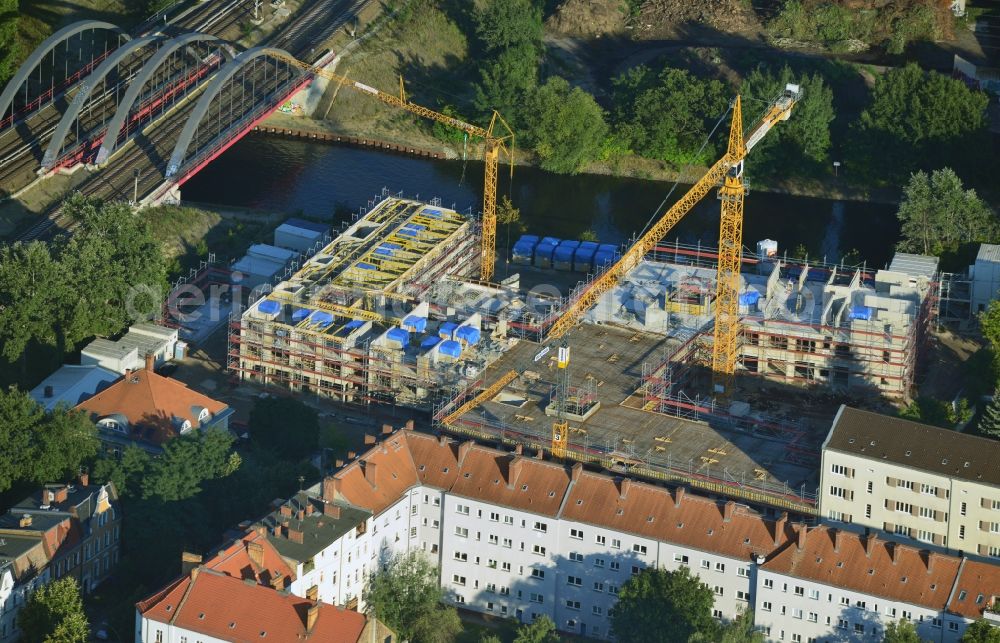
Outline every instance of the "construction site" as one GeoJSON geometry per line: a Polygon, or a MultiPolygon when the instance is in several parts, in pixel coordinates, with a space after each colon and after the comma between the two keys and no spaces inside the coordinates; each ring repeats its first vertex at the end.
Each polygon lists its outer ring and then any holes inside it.
{"type": "Polygon", "coordinates": [[[492,278],[495,255],[495,153],[491,180],[489,155],[482,217],[384,192],[291,274],[259,291],[230,322],[229,368],[243,380],[362,405],[393,404],[429,414],[440,429],[486,440],[530,447],[537,452],[805,513],[815,513],[820,446],[837,406],[843,401],[873,407],[909,398],[924,337],[936,309],[937,259],[899,253],[885,269],[798,261],[781,255],[775,242],[764,239],[748,250],[742,244],[742,159],[770,128],[788,117],[799,91],[791,85],[744,137],[738,99],[735,105],[729,152],[637,239],[626,248],[526,236],[513,249],[519,273],[497,284],[492,278]],[[715,248],[664,243],[663,237],[699,200],[717,188],[722,210],[720,244],[715,248]]]}

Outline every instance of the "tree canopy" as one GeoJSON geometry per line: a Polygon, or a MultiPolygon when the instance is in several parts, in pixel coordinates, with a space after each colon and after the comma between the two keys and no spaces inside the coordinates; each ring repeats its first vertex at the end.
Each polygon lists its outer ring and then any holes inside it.
{"type": "Polygon", "coordinates": [[[717,149],[712,142],[700,150],[703,142],[726,109],[730,92],[720,81],[699,79],[685,70],[665,67],[658,73],[645,66],[638,65],[613,80],[613,120],[616,135],[631,149],[641,155],[662,160],[677,168],[692,163],[706,163],[715,158],[717,149]]]}
{"type": "Polygon", "coordinates": [[[621,587],[618,601],[611,613],[612,629],[617,639],[637,642],[676,641],[687,641],[696,634],[714,641],[719,628],[712,614],[714,599],[712,590],[695,576],[691,575],[685,566],[676,571],[648,568],[633,576],[621,587]]]}
{"type": "Polygon", "coordinates": [[[1000,629],[981,619],[968,626],[960,639],[960,643],[1000,643],[1000,629]]]}
{"type": "Polygon", "coordinates": [[[940,255],[945,252],[956,250],[960,244],[974,242],[991,242],[996,238],[998,230],[996,218],[983,200],[979,198],[974,190],[965,190],[960,178],[948,167],[935,171],[930,175],[922,171],[913,174],[905,188],[897,214],[901,227],[901,239],[897,246],[900,250],[930,255],[940,255]]]}
{"type": "Polygon", "coordinates": [[[912,171],[941,163],[964,169],[974,169],[979,157],[976,152],[986,127],[987,94],[969,88],[965,83],[935,71],[923,71],[915,62],[903,67],[890,70],[876,80],[870,105],[863,111],[855,124],[851,139],[854,143],[853,156],[862,171],[891,183],[903,180],[912,171]]]}
{"type": "Polygon", "coordinates": [[[84,643],[89,640],[89,624],[83,608],[83,604],[76,578],[72,576],[67,576],[42,586],[33,592],[18,614],[18,624],[22,631],[22,640],[26,643],[84,643]]]}
{"type": "Polygon", "coordinates": [[[241,461],[238,454],[230,452],[234,437],[229,432],[220,429],[209,429],[198,433],[179,436],[166,442],[163,455],[152,460],[149,472],[142,482],[144,498],[155,498],[165,501],[183,500],[198,494],[204,481],[229,475],[239,468],[241,461]]]}
{"type": "Polygon", "coordinates": [[[542,40],[543,25],[542,20],[542,4],[533,0],[487,0],[481,7],[474,11],[474,18],[476,25],[476,32],[487,53],[494,54],[524,45],[529,45],[538,49],[542,40]]]}
{"type": "Polygon", "coordinates": [[[532,117],[528,139],[539,159],[541,167],[549,171],[572,174],[577,172],[587,163],[596,159],[607,132],[603,111],[590,94],[577,87],[571,87],[564,78],[552,77],[528,98],[528,109],[532,117]]]}
{"type": "Polygon", "coordinates": [[[318,446],[319,434],[319,424],[317,411],[297,399],[286,397],[270,397],[255,400],[249,419],[249,427],[252,440],[261,447],[274,452],[287,459],[298,459],[306,457],[315,451],[318,446]]]}
{"type": "Polygon", "coordinates": [[[16,71],[21,58],[21,48],[18,40],[19,4],[18,0],[0,0],[0,85],[5,85],[16,71]]]}
{"type": "Polygon", "coordinates": [[[419,643],[451,640],[462,628],[455,609],[441,605],[443,592],[438,582],[438,571],[421,551],[395,555],[368,579],[365,592],[369,612],[393,628],[402,639],[408,639],[419,643]]]}
{"type": "Polygon", "coordinates": [[[21,480],[37,483],[56,482],[76,474],[81,463],[97,454],[98,443],[95,425],[82,413],[60,406],[49,412],[33,400],[28,393],[12,387],[6,391],[0,391],[0,491],[10,488],[14,482],[21,480]]]}
{"type": "Polygon", "coordinates": [[[890,623],[886,626],[883,643],[921,643],[922,640],[917,633],[915,625],[906,619],[890,623]]]}
{"type": "Polygon", "coordinates": [[[542,615],[529,624],[521,625],[518,629],[515,637],[512,643],[558,643],[560,639],[556,631],[556,624],[546,615],[542,615]]]}

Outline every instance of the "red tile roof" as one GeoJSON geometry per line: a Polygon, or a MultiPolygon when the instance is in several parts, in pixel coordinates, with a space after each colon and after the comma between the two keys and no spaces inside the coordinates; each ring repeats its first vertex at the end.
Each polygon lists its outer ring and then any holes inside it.
{"type": "Polygon", "coordinates": [[[236,578],[253,580],[262,585],[269,586],[276,580],[281,580],[277,589],[282,589],[288,586],[295,577],[295,571],[282,557],[265,535],[258,530],[253,530],[228,544],[225,548],[218,551],[214,556],[204,563],[205,567],[236,578]],[[260,558],[255,560],[252,550],[259,552],[260,558]]]}
{"type": "Polygon", "coordinates": [[[998,607],[995,597],[1000,596],[1000,566],[969,559],[966,559],[962,568],[951,599],[948,606],[949,610],[970,619],[977,619],[982,618],[984,609],[998,607]]]}
{"type": "Polygon", "coordinates": [[[160,444],[179,434],[172,419],[189,420],[193,429],[200,425],[195,409],[205,408],[214,416],[228,407],[224,404],[190,389],[182,383],[147,370],[139,370],[133,372],[101,392],[79,404],[76,408],[87,413],[95,420],[118,414],[124,415],[134,430],[139,426],[142,434],[137,437],[156,444],[160,444]]]}
{"type": "Polygon", "coordinates": [[[803,548],[799,548],[797,540],[787,543],[771,556],[764,565],[764,569],[833,586],[940,610],[945,609],[960,566],[960,558],[918,550],[912,547],[875,538],[869,543],[868,538],[862,535],[825,526],[808,529],[803,548]]]}
{"type": "Polygon", "coordinates": [[[325,643],[357,643],[366,623],[366,617],[359,613],[312,601],[243,581],[213,570],[201,569],[184,577],[137,605],[138,610],[148,619],[228,641],[259,643],[263,641],[289,642],[294,641],[321,641],[325,643]],[[307,615],[310,607],[318,607],[318,613],[313,628],[307,631],[307,615]]]}

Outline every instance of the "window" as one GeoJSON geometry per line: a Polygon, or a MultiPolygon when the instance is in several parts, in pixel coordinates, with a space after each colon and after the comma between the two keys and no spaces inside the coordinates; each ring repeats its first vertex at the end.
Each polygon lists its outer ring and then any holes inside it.
{"type": "Polygon", "coordinates": [[[745,578],[749,577],[749,568],[745,567],[738,567],[737,570],[737,574],[739,577],[743,577],[745,578]]]}
{"type": "Polygon", "coordinates": [[[467,577],[455,574],[453,577],[453,583],[462,586],[466,586],[466,578],[467,577]]]}
{"type": "Polygon", "coordinates": [[[468,516],[470,512],[470,507],[466,505],[458,504],[456,507],[456,513],[468,516]]]}
{"type": "Polygon", "coordinates": [[[848,499],[849,493],[845,488],[834,486],[830,486],[830,494],[833,496],[844,499],[848,499]]]}
{"type": "Polygon", "coordinates": [[[512,539],[508,538],[504,538],[502,546],[506,548],[512,548],[512,539]]]}
{"type": "Polygon", "coordinates": [[[529,597],[530,602],[535,603],[542,604],[544,601],[544,595],[536,593],[531,593],[529,597]]]}
{"type": "Polygon", "coordinates": [[[842,629],[846,629],[847,628],[849,624],[847,620],[842,618],[838,618],[837,627],[842,629]]]}
{"type": "Polygon", "coordinates": [[[411,527],[410,530],[410,538],[416,538],[417,536],[417,528],[415,527],[411,527]]]}
{"type": "Polygon", "coordinates": [[[547,524],[539,521],[534,522],[534,530],[545,533],[547,530],[547,524]]]}
{"type": "Polygon", "coordinates": [[[497,535],[493,534],[489,534],[488,539],[489,537],[489,543],[495,545],[499,544],[499,539],[497,535]]]}
{"type": "Polygon", "coordinates": [[[610,570],[615,571],[621,570],[620,569],[620,563],[621,562],[612,560],[609,566],[610,570]]]}
{"type": "Polygon", "coordinates": [[[912,514],[912,505],[909,503],[896,502],[896,511],[901,513],[912,514]]]}
{"type": "Polygon", "coordinates": [[[817,623],[819,618],[818,613],[813,612],[809,612],[808,617],[809,622],[817,623]]]}
{"type": "Polygon", "coordinates": [[[607,544],[606,543],[606,537],[603,535],[597,535],[596,534],[595,539],[596,544],[603,545],[607,544]]]}
{"type": "Polygon", "coordinates": [[[604,583],[602,582],[594,582],[593,585],[593,591],[599,592],[603,592],[604,590],[604,583]]]}
{"type": "Polygon", "coordinates": [[[991,522],[990,525],[990,530],[989,528],[990,533],[1000,533],[1000,522],[991,522]]]}
{"type": "Polygon", "coordinates": [[[565,604],[568,609],[575,610],[580,610],[581,605],[580,601],[570,600],[566,600],[565,604]]]}
{"type": "Polygon", "coordinates": [[[502,561],[501,566],[502,571],[506,572],[510,572],[511,570],[511,563],[509,562],[503,562],[502,561]]]}
{"type": "Polygon", "coordinates": [[[570,537],[576,539],[582,539],[583,537],[583,531],[578,529],[570,529],[570,537]]]}
{"type": "Polygon", "coordinates": [[[582,578],[574,576],[567,576],[567,584],[574,586],[582,586],[582,578]]]}
{"type": "Polygon", "coordinates": [[[711,565],[710,561],[705,559],[702,559],[700,563],[701,568],[704,569],[710,569],[711,565]]]}
{"type": "Polygon", "coordinates": [[[604,610],[602,606],[601,606],[596,605],[592,607],[592,611],[593,615],[598,616],[603,616],[604,612],[604,610]]]}
{"type": "Polygon", "coordinates": [[[463,552],[455,551],[454,554],[454,559],[458,561],[464,562],[468,562],[468,554],[463,552]]]}
{"type": "Polygon", "coordinates": [[[455,531],[455,535],[463,538],[467,538],[469,532],[468,528],[456,526],[455,531]]]}
{"type": "Polygon", "coordinates": [[[768,578],[763,580],[763,586],[767,589],[773,589],[773,579],[768,578]]]}
{"type": "Polygon", "coordinates": [[[936,495],[937,491],[936,487],[925,483],[921,483],[920,488],[920,493],[925,494],[932,495],[936,495]]]}
{"type": "Polygon", "coordinates": [[[917,539],[924,542],[933,542],[934,538],[934,533],[926,530],[917,530],[917,539]]]}
{"type": "Polygon", "coordinates": [[[617,596],[619,592],[619,589],[617,585],[609,584],[608,587],[608,593],[617,596]]]}
{"type": "Polygon", "coordinates": [[[715,594],[715,595],[720,596],[720,597],[724,595],[724,588],[721,586],[714,586],[713,590],[715,594]]]}
{"type": "Polygon", "coordinates": [[[688,555],[684,555],[676,553],[673,556],[673,560],[678,563],[682,565],[687,565],[689,561],[688,555]]]}
{"type": "Polygon", "coordinates": [[[844,512],[835,510],[829,510],[829,520],[837,522],[850,522],[846,519],[846,515],[844,512]]]}
{"type": "Polygon", "coordinates": [[[850,606],[850,601],[849,597],[843,596],[842,595],[840,602],[840,604],[846,606],[850,606]]]}
{"type": "Polygon", "coordinates": [[[643,568],[639,566],[635,565],[634,564],[631,568],[631,573],[633,576],[637,575],[641,572],[643,568]]]}
{"type": "Polygon", "coordinates": [[[820,596],[820,594],[819,590],[813,589],[812,588],[809,592],[809,598],[813,600],[819,600],[820,596]]]}
{"type": "Polygon", "coordinates": [[[634,553],[638,553],[641,555],[647,555],[647,546],[639,544],[634,544],[632,549],[634,553]]]}
{"type": "Polygon", "coordinates": [[[721,619],[723,615],[721,610],[717,609],[713,609],[713,618],[720,619],[721,619]]]}
{"type": "Polygon", "coordinates": [[[621,541],[618,539],[612,539],[611,543],[611,547],[614,549],[620,549],[621,547],[621,541]]]}
{"type": "Polygon", "coordinates": [[[155,643],[163,643],[163,632],[159,630],[157,630],[155,634],[155,643]]]}
{"type": "Polygon", "coordinates": [[[963,501],[960,505],[960,515],[962,516],[966,516],[967,514],[967,503],[963,501]]]}
{"type": "Polygon", "coordinates": [[[799,608],[793,608],[792,611],[792,616],[793,618],[801,620],[803,617],[803,612],[804,611],[799,608]]]}
{"type": "Polygon", "coordinates": [[[795,595],[801,597],[805,595],[804,587],[800,586],[795,586],[794,591],[795,595]]]}
{"type": "Polygon", "coordinates": [[[948,623],[949,630],[954,632],[958,632],[959,626],[957,622],[952,621],[948,623]]]}
{"type": "Polygon", "coordinates": [[[546,547],[538,545],[534,545],[532,551],[533,554],[544,556],[546,553],[546,547]]]}
{"type": "Polygon", "coordinates": [[[595,558],[594,562],[594,566],[600,568],[606,567],[605,566],[605,562],[606,562],[604,558],[595,558]]]}
{"type": "Polygon", "coordinates": [[[514,521],[513,516],[504,515],[504,524],[509,525],[513,525],[514,521]]]}
{"type": "Polygon", "coordinates": [[[499,513],[495,512],[491,512],[490,515],[490,521],[494,522],[498,522],[499,520],[499,513]]]}
{"type": "Polygon", "coordinates": [[[858,634],[864,634],[864,624],[862,623],[855,623],[854,626],[854,632],[858,634]]]}
{"type": "Polygon", "coordinates": [[[569,559],[574,562],[584,562],[584,556],[577,552],[571,552],[569,555],[569,559]]]}
{"type": "Polygon", "coordinates": [[[748,592],[741,590],[736,590],[736,599],[740,601],[747,601],[749,596],[748,592]]]}
{"type": "Polygon", "coordinates": [[[725,572],[725,564],[720,562],[716,562],[715,565],[715,571],[723,573],[725,572]]]}
{"type": "Polygon", "coordinates": [[[540,579],[544,579],[545,575],[545,574],[544,570],[536,569],[532,569],[531,576],[533,578],[540,579]]]}
{"type": "Polygon", "coordinates": [[[868,493],[872,493],[873,491],[873,481],[868,481],[867,484],[867,491],[868,493]]]}
{"type": "Polygon", "coordinates": [[[831,469],[832,473],[846,477],[848,474],[848,469],[846,466],[837,464],[832,464],[831,469]]]}
{"type": "Polygon", "coordinates": [[[933,509],[922,505],[919,509],[919,514],[921,518],[934,519],[934,515],[935,513],[933,509]]]}

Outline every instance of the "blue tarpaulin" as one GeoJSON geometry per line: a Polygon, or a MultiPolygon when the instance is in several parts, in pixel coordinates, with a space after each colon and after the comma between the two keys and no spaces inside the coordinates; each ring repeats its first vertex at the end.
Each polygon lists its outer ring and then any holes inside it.
{"type": "Polygon", "coordinates": [[[739,295],[739,305],[747,306],[756,304],[760,298],[760,292],[753,290],[749,290],[739,295]]]}
{"type": "Polygon", "coordinates": [[[432,348],[442,341],[440,337],[431,336],[426,338],[422,340],[420,345],[421,349],[428,349],[432,348]]]}
{"type": "Polygon", "coordinates": [[[291,318],[292,322],[296,323],[300,322],[307,317],[313,312],[311,309],[301,308],[297,308],[292,310],[291,318]]]}
{"type": "Polygon", "coordinates": [[[402,347],[408,346],[409,342],[409,334],[406,330],[399,328],[391,328],[386,335],[388,340],[397,344],[402,347]]]}
{"type": "Polygon", "coordinates": [[[309,318],[310,323],[317,325],[324,328],[332,323],[333,319],[333,314],[323,311],[314,311],[309,318]]]}
{"type": "Polygon", "coordinates": [[[259,304],[258,310],[263,313],[268,314],[276,314],[280,310],[281,306],[279,302],[272,300],[267,299],[259,304]]]}
{"type": "Polygon", "coordinates": [[[455,333],[455,338],[463,341],[469,345],[474,345],[478,343],[480,339],[481,333],[479,329],[472,326],[460,326],[455,333]]]}
{"type": "Polygon", "coordinates": [[[365,270],[377,270],[376,266],[372,264],[364,262],[360,262],[356,264],[357,268],[365,270]]]}
{"type": "Polygon", "coordinates": [[[403,319],[402,326],[406,329],[416,332],[422,332],[425,330],[427,323],[427,318],[414,315],[408,315],[403,319]]]}
{"type": "Polygon", "coordinates": [[[453,322],[445,322],[440,325],[438,333],[441,338],[448,339],[452,339],[453,333],[458,326],[459,325],[453,322]]]}
{"type": "Polygon", "coordinates": [[[439,348],[440,353],[456,358],[460,357],[462,352],[462,348],[460,344],[453,340],[445,340],[440,343],[439,348]]]}
{"type": "Polygon", "coordinates": [[[432,218],[436,218],[440,219],[443,215],[442,211],[435,209],[425,207],[425,208],[421,210],[421,214],[428,216],[432,218]]]}
{"type": "Polygon", "coordinates": [[[869,320],[872,318],[873,310],[871,307],[863,306],[851,306],[849,313],[849,319],[854,320],[869,320]]]}

